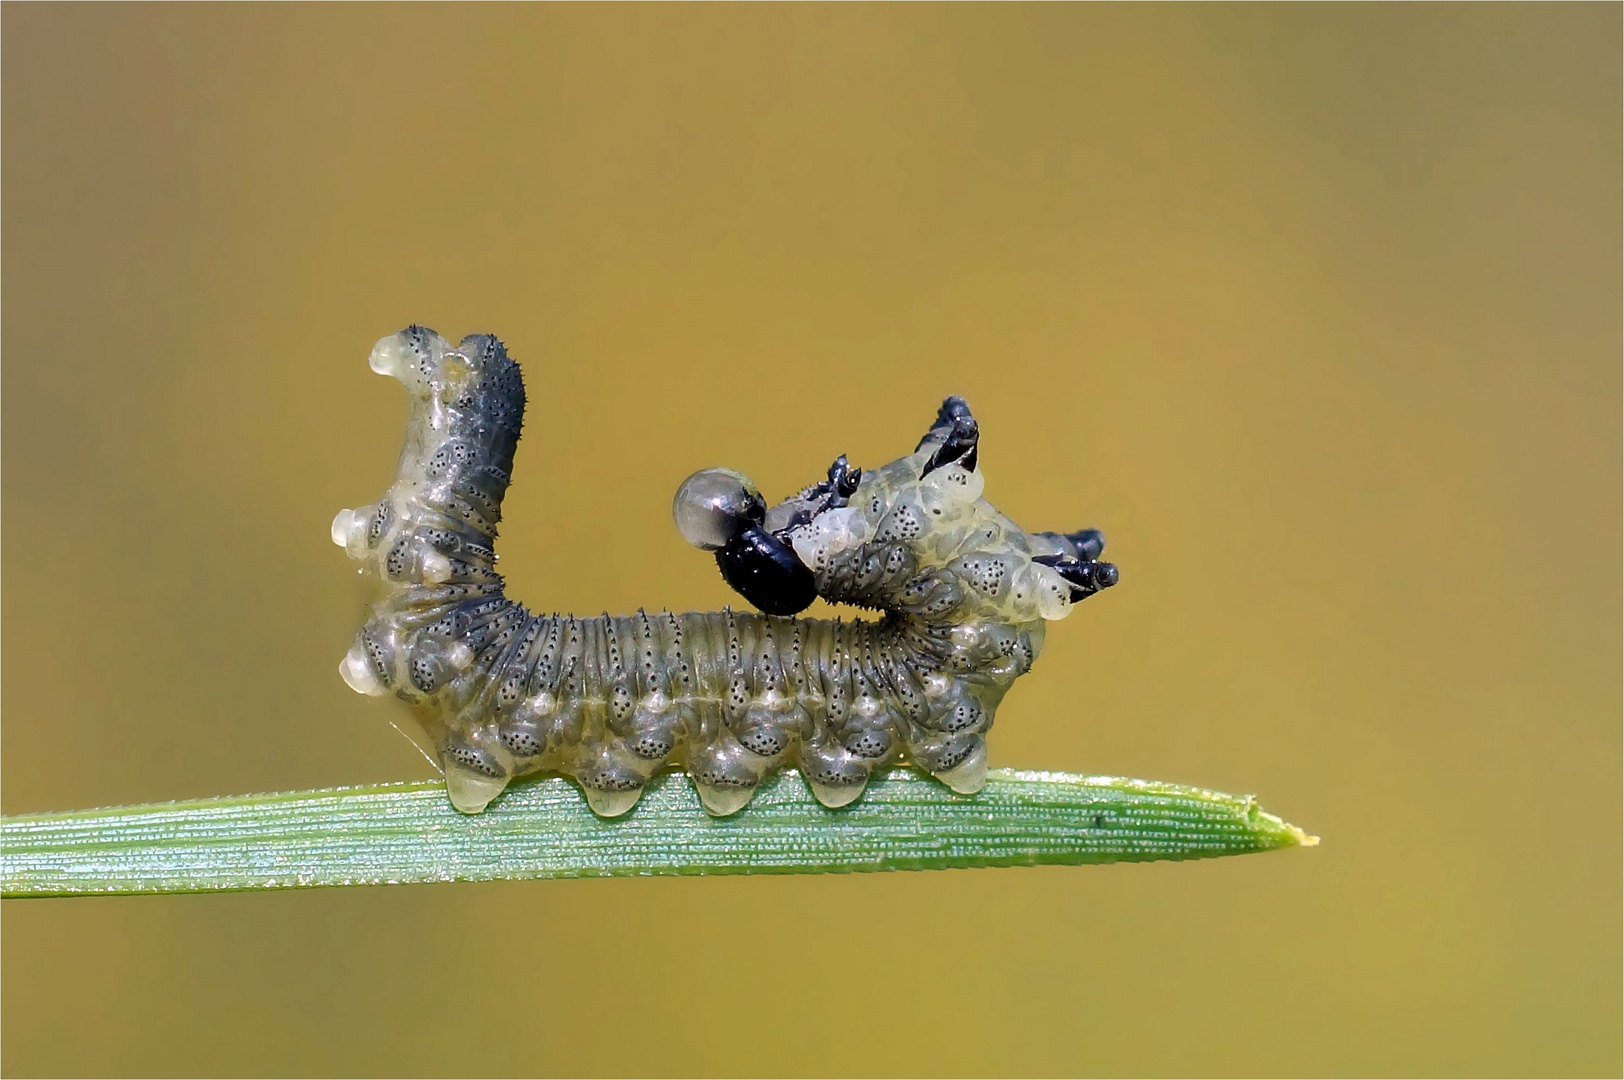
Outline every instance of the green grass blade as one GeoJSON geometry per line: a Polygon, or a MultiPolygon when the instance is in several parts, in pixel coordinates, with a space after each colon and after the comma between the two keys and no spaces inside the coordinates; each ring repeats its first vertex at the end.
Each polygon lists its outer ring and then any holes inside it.
{"type": "Polygon", "coordinates": [[[449,806],[441,783],[432,781],[224,798],[5,818],[0,823],[0,894],[5,897],[173,892],[617,875],[835,872],[1086,863],[1215,857],[1317,843],[1317,839],[1259,809],[1254,800],[1180,785],[1116,778],[995,770],[981,795],[962,798],[917,773],[898,770],[873,783],[857,804],[832,812],[815,802],[797,776],[781,773],[764,782],[750,806],[727,820],[707,817],[683,776],[658,776],[632,814],[610,822],[593,816],[572,784],[557,778],[516,785],[480,817],[463,817],[449,806]]]}

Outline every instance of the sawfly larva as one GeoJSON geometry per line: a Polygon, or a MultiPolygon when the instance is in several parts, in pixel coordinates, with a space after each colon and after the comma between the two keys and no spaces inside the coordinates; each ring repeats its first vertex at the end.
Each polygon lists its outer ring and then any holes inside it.
{"type": "Polygon", "coordinates": [[[572,776],[595,812],[608,818],[630,811],[653,773],[675,763],[687,772],[707,812],[725,816],[743,808],[766,773],[794,765],[822,804],[836,808],[857,799],[873,772],[907,760],[965,795],[981,789],[987,770],[985,735],[1010,684],[1031,667],[1044,642],[1045,621],[1065,617],[1075,602],[1117,582],[1099,531],[1027,534],[983,499],[976,423],[963,399],[947,398],[916,450],[876,470],[858,470],[839,457],[822,480],[769,508],[747,476],[721,468],[697,472],[679,487],[672,512],[683,538],[715,555],[725,581],[759,610],[598,616],[536,615],[506,596],[493,547],[526,405],[521,373],[496,337],[474,334],[456,346],[415,325],[380,341],[369,358],[372,370],[399,378],[411,396],[411,414],[394,484],[376,503],[336,515],[331,538],[359,563],[370,590],[369,616],[339,668],[348,686],[366,695],[394,694],[411,706],[457,810],[477,814],[516,776],[546,771],[572,776]],[[797,618],[816,597],[880,612],[875,620],[797,618]]]}

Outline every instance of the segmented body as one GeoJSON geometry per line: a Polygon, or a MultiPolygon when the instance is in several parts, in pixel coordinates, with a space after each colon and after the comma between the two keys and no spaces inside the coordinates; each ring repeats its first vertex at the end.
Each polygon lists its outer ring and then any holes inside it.
{"type": "Polygon", "coordinates": [[[826,620],[734,611],[587,616],[533,614],[506,596],[493,547],[526,403],[519,371],[495,338],[475,335],[454,346],[416,326],[378,343],[372,367],[401,379],[412,395],[412,413],[395,483],[375,505],[339,513],[332,531],[372,584],[371,611],[341,669],[348,684],[365,694],[391,693],[412,705],[459,810],[480,811],[513,776],[552,770],[574,777],[597,812],[611,816],[629,809],[653,773],[674,763],[686,770],[711,813],[727,814],[743,806],[766,773],[793,764],[827,805],[839,806],[859,796],[871,773],[907,759],[963,792],[979,790],[986,773],[985,734],[1010,683],[1030,668],[1042,646],[1045,622],[1068,612],[1074,589],[1035,556],[1075,557],[1063,537],[1027,534],[980,498],[982,480],[973,460],[926,469],[939,440],[863,477],[847,506],[821,511],[784,535],[826,599],[880,610],[877,620],[826,620]]]}

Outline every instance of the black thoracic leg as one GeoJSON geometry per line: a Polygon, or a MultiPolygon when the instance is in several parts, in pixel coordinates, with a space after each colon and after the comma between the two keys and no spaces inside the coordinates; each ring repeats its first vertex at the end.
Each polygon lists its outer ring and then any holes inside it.
{"type": "Polygon", "coordinates": [[[924,448],[928,443],[939,442],[922,472],[921,477],[952,462],[960,462],[965,469],[974,471],[976,465],[979,430],[967,403],[960,397],[953,396],[945,399],[931,428],[922,439],[916,450],[924,448]]]}
{"type": "Polygon", "coordinates": [[[861,482],[862,470],[850,464],[846,456],[841,454],[829,467],[827,479],[804,489],[796,495],[769,509],[760,523],[769,534],[783,539],[796,528],[811,522],[819,515],[829,510],[844,508],[861,482]]]}
{"type": "Polygon", "coordinates": [[[1085,529],[1068,534],[1048,533],[1033,534],[1059,549],[1056,553],[1034,556],[1033,561],[1054,568],[1072,587],[1071,600],[1075,602],[1118,583],[1120,573],[1114,564],[1098,560],[1106,545],[1103,535],[1098,529],[1085,529]]]}
{"type": "Polygon", "coordinates": [[[838,508],[846,506],[851,495],[855,492],[861,481],[862,470],[849,464],[846,455],[842,454],[829,467],[827,482],[834,494],[829,508],[838,508]]]}

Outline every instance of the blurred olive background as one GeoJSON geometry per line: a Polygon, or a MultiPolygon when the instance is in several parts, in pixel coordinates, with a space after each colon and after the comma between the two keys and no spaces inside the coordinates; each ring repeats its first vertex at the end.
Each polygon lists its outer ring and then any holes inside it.
{"type": "Polygon", "coordinates": [[[28,1074],[1614,1074],[1620,1072],[1620,6],[7,6],[3,14],[3,806],[6,813],[428,776],[428,765],[335,671],[361,614],[351,564],[327,540],[330,517],[383,491],[401,440],[405,395],[365,366],[372,341],[407,324],[499,333],[526,366],[532,405],[503,533],[514,594],[548,610],[719,607],[731,594],[668,523],[670,493],[696,467],[728,463],[780,496],[844,453],[869,466],[911,448],[945,392],[968,395],[982,424],[989,497],[1028,528],[1103,527],[1124,582],[1053,629],[1039,669],[1014,692],[991,739],[994,764],[1137,775],[1245,792],[1326,839],[1320,849],[1208,863],[814,878],[609,880],[5,904],[3,1071],[28,1074]]]}

